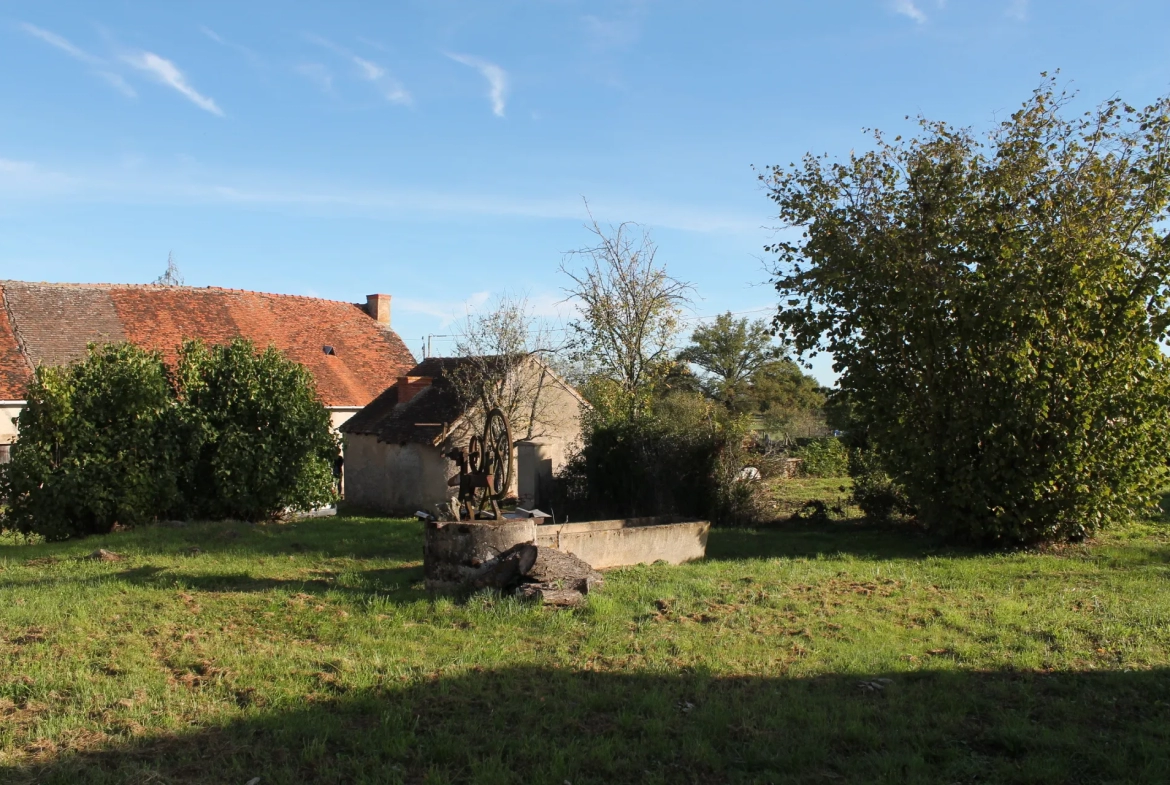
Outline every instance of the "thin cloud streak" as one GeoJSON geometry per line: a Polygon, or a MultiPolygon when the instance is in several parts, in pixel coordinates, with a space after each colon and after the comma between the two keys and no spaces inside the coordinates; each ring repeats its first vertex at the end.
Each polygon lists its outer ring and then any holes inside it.
{"type": "Polygon", "coordinates": [[[135,98],[137,93],[131,85],[119,74],[109,71],[96,71],[95,73],[105,81],[124,95],[130,98],[135,98]]]}
{"type": "Polygon", "coordinates": [[[218,116],[224,116],[223,112],[213,99],[203,95],[189,84],[185,76],[173,62],[154,53],[144,51],[134,55],[126,55],[121,59],[129,65],[151,75],[160,82],[174,89],[200,108],[218,116]]]}
{"type": "Polygon", "coordinates": [[[1011,0],[1005,13],[1008,17],[1021,22],[1027,21],[1029,16],[1029,0],[1011,0]]]}
{"type": "Polygon", "coordinates": [[[505,117],[505,98],[508,87],[507,73],[499,66],[476,56],[451,53],[445,53],[449,58],[460,63],[477,69],[489,84],[489,97],[491,101],[493,113],[498,117],[505,117]]]}
{"type": "Polygon", "coordinates": [[[242,54],[256,66],[260,67],[264,67],[264,61],[262,57],[253,50],[245,46],[235,43],[224,38],[216,32],[208,27],[200,25],[198,29],[209,39],[222,46],[233,49],[242,54]]]}
{"type": "Polygon", "coordinates": [[[333,88],[333,78],[332,74],[328,68],[322,64],[318,63],[303,63],[295,67],[296,72],[315,84],[327,93],[331,93],[333,88]]]}
{"type": "Polygon", "coordinates": [[[27,34],[38,39],[63,52],[74,59],[94,67],[91,72],[128,98],[135,98],[137,94],[133,87],[119,74],[107,69],[109,64],[101,58],[90,54],[60,35],[28,23],[22,23],[18,26],[27,34]]]}
{"type": "Polygon", "coordinates": [[[375,63],[355,55],[351,55],[352,61],[358,66],[366,80],[378,85],[386,99],[392,103],[411,105],[413,98],[400,82],[388,75],[386,69],[375,63]]]}
{"type": "Polygon", "coordinates": [[[200,24],[199,30],[206,36],[218,44],[226,46],[228,45],[227,41],[225,40],[214,31],[207,27],[200,24]]]}
{"type": "Polygon", "coordinates": [[[394,297],[394,306],[410,312],[431,316],[438,319],[440,328],[444,328],[475,311],[490,299],[492,293],[485,291],[472,293],[465,300],[449,301],[424,300],[405,297],[394,297]]]}
{"type": "Polygon", "coordinates": [[[357,67],[359,76],[374,85],[388,102],[408,106],[413,104],[413,95],[380,64],[361,57],[327,39],[310,34],[304,37],[312,43],[330,50],[339,56],[348,60],[357,67]]]}
{"type": "Polygon", "coordinates": [[[99,58],[93,56],[73,44],[65,38],[57,34],[28,23],[22,23],[18,26],[27,34],[36,38],[52,46],[78,60],[90,64],[98,64],[102,62],[99,58]]]}
{"type": "Polygon", "coordinates": [[[913,0],[894,0],[893,9],[895,12],[906,16],[920,24],[924,23],[928,17],[919,9],[913,0]]]}
{"type": "Polygon", "coordinates": [[[15,199],[21,200],[37,196],[61,195],[75,191],[79,184],[76,179],[57,172],[46,171],[32,162],[0,158],[0,198],[10,192],[15,199]]]}
{"type": "MultiPolygon", "coordinates": [[[[195,177],[185,172],[158,172],[152,167],[76,173],[49,172],[27,162],[4,160],[0,165],[0,202],[28,199],[30,191],[47,197],[65,190],[71,200],[85,202],[203,204],[254,207],[258,209],[329,210],[381,220],[486,216],[580,221],[584,218],[579,194],[522,197],[485,193],[444,192],[407,188],[378,188],[370,189],[335,187],[315,182],[279,181],[247,182],[211,175],[195,177]]],[[[601,198],[590,198],[590,206],[600,221],[631,220],[655,227],[702,233],[716,232],[739,233],[760,231],[767,217],[727,213],[701,206],[601,198]]]]}

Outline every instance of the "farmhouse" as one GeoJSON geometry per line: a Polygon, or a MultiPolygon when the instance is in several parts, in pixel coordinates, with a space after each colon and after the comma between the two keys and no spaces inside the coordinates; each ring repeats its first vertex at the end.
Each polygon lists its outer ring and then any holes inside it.
{"type": "MultiPolygon", "coordinates": [[[[398,378],[396,382],[341,427],[345,442],[346,502],[360,509],[391,514],[409,514],[419,510],[433,511],[456,493],[447,482],[459,469],[445,454],[453,448],[466,446],[471,435],[482,428],[483,414],[480,406],[469,406],[459,393],[456,381],[469,364],[483,365],[494,358],[428,358],[398,378]]],[[[578,392],[537,359],[526,359],[511,373],[522,375],[525,389],[539,396],[520,408],[524,415],[511,418],[517,471],[511,489],[523,504],[533,506],[546,502],[542,497],[553,474],[563,465],[571,447],[581,439],[581,406],[588,406],[578,392]]]]}
{"type": "Polygon", "coordinates": [[[183,340],[198,338],[215,345],[243,336],[262,348],[272,345],[309,369],[315,379],[319,395],[330,412],[334,429],[340,426],[416,363],[401,339],[390,327],[391,296],[383,294],[369,295],[364,304],[229,289],[155,285],[65,284],[0,281],[0,461],[7,460],[8,446],[17,438],[14,420],[24,406],[26,390],[35,368],[42,365],[62,365],[84,357],[89,343],[131,342],[145,348],[161,350],[170,361],[183,340]]]}

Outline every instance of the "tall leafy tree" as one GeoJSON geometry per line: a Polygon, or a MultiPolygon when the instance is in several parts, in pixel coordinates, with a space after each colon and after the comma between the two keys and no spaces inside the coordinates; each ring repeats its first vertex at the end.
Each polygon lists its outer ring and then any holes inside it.
{"type": "Polygon", "coordinates": [[[783,304],[774,322],[803,350],[831,350],[854,416],[887,470],[903,486],[925,523],[943,531],[996,543],[1079,537],[1150,508],[1164,470],[1170,432],[1167,359],[1160,348],[1170,322],[1166,282],[1170,273],[1170,244],[1166,232],[1170,194],[1170,101],[1164,98],[1141,110],[1114,99],[1072,120],[1064,116],[1070,97],[1057,91],[1051,78],[985,139],[945,123],[921,120],[918,137],[888,141],[877,133],[874,150],[836,161],[808,155],[801,164],[773,168],[761,175],[783,223],[800,231],[768,249],[777,255],[775,284],[783,304]]]}
{"type": "Polygon", "coordinates": [[[737,397],[742,397],[753,378],[765,365],[783,356],[783,349],[774,344],[771,331],[764,320],[750,321],[746,318],[735,319],[731,312],[717,316],[713,323],[701,325],[692,332],[690,344],[680,352],[679,359],[697,366],[703,373],[704,390],[712,397],[730,406],[737,397]]]}
{"type": "Polygon", "coordinates": [[[798,363],[786,358],[768,362],[756,371],[752,378],[746,397],[754,411],[764,416],[770,430],[786,430],[797,420],[823,422],[825,414],[826,389],[820,386],[817,380],[802,370],[798,363]]]}

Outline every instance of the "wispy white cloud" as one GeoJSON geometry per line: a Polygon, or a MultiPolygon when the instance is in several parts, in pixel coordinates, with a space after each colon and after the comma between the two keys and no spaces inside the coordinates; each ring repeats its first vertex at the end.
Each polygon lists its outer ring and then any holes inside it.
{"type": "Polygon", "coordinates": [[[80,61],[91,64],[97,64],[103,62],[98,58],[93,56],[78,47],[62,36],[28,23],[22,23],[18,26],[28,35],[35,37],[80,61]]]}
{"type": "Polygon", "coordinates": [[[377,81],[383,78],[386,74],[385,69],[375,63],[369,61],[357,56],[353,56],[352,60],[359,68],[365,78],[370,81],[377,81]]]}
{"type": "Polygon", "coordinates": [[[50,45],[77,60],[93,67],[92,72],[112,87],[127,97],[134,98],[137,94],[133,87],[119,74],[110,69],[110,64],[101,58],[93,55],[80,48],[62,36],[28,23],[22,23],[20,27],[24,32],[50,45]]]}
{"type": "Polygon", "coordinates": [[[374,85],[386,100],[394,104],[409,105],[413,104],[413,97],[401,82],[391,75],[386,68],[377,63],[359,56],[347,49],[327,39],[314,35],[307,35],[306,40],[325,48],[346,59],[354,65],[360,78],[374,85]]]}
{"type": "Polygon", "coordinates": [[[462,300],[440,300],[420,299],[398,296],[394,298],[394,305],[396,309],[400,309],[410,312],[431,316],[439,320],[439,327],[444,328],[465,317],[489,301],[491,294],[488,290],[474,293],[462,300]]]}
{"type": "Polygon", "coordinates": [[[226,39],[210,28],[201,24],[198,29],[209,39],[222,46],[233,49],[242,54],[256,66],[264,66],[264,59],[256,52],[250,48],[226,39]]]}
{"type": "Polygon", "coordinates": [[[111,71],[101,70],[94,72],[101,78],[124,95],[130,98],[136,97],[137,93],[131,85],[120,75],[111,71]]]}
{"type": "Polygon", "coordinates": [[[376,63],[355,55],[351,55],[351,59],[358,67],[363,78],[377,85],[385,98],[390,102],[409,105],[413,100],[411,94],[405,89],[403,85],[387,73],[386,69],[376,63]]]}
{"type": "Polygon", "coordinates": [[[4,158],[0,158],[0,197],[7,192],[18,198],[55,195],[72,190],[78,183],[77,179],[57,172],[46,170],[32,162],[4,158]]]}
{"type": "Polygon", "coordinates": [[[333,86],[333,76],[330,70],[322,64],[318,63],[302,63],[295,67],[296,72],[315,84],[325,92],[332,92],[333,86]]]}
{"type": "Polygon", "coordinates": [[[218,44],[226,46],[228,45],[227,41],[215,32],[206,26],[200,25],[199,30],[206,36],[218,44]]]}
{"type": "Polygon", "coordinates": [[[1008,17],[1022,22],[1027,20],[1029,16],[1029,0],[1011,0],[1005,12],[1008,17]]]}
{"type": "Polygon", "coordinates": [[[920,24],[924,23],[927,18],[924,12],[915,4],[914,0],[893,0],[892,7],[895,12],[906,16],[920,24]]]}
{"type": "MultiPolygon", "coordinates": [[[[17,181],[18,176],[36,183],[48,195],[50,185],[59,190],[67,183],[71,198],[128,204],[155,203],[228,205],[316,213],[324,211],[389,220],[445,220],[472,216],[511,217],[580,222],[584,217],[579,193],[550,193],[542,196],[438,191],[407,186],[370,188],[300,180],[269,174],[216,173],[201,167],[184,166],[170,169],[146,162],[112,164],[104,168],[71,172],[52,172],[10,159],[0,171],[0,201],[27,199],[30,190],[17,181]]],[[[758,233],[768,216],[726,212],[714,206],[609,197],[599,195],[588,203],[600,221],[633,220],[655,227],[691,232],[758,233]]]]}
{"type": "Polygon", "coordinates": [[[586,15],[581,18],[584,24],[587,39],[591,46],[601,50],[626,48],[637,42],[641,33],[641,21],[639,17],[629,16],[618,19],[603,19],[594,15],[586,15]]]}
{"type": "Polygon", "coordinates": [[[448,57],[460,63],[478,69],[489,85],[489,97],[491,101],[493,114],[499,117],[505,117],[505,100],[508,88],[508,77],[504,69],[497,65],[481,58],[470,55],[451,53],[446,53],[448,57]]]}
{"type": "Polygon", "coordinates": [[[173,62],[154,53],[144,51],[135,54],[122,56],[123,61],[135,68],[147,73],[160,82],[174,89],[200,108],[222,117],[223,112],[213,99],[198,92],[187,80],[185,76],[173,62]]]}

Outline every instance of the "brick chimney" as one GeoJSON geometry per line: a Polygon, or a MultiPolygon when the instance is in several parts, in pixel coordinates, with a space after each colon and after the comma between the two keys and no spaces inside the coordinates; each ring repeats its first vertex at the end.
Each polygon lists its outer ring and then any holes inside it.
{"type": "Polygon", "coordinates": [[[391,321],[391,295],[385,294],[369,294],[367,298],[365,309],[368,314],[378,322],[384,326],[389,328],[391,321]]]}
{"type": "Polygon", "coordinates": [[[431,385],[432,381],[432,377],[420,376],[399,376],[397,381],[398,391],[398,404],[401,405],[410,401],[411,399],[431,385]]]}

